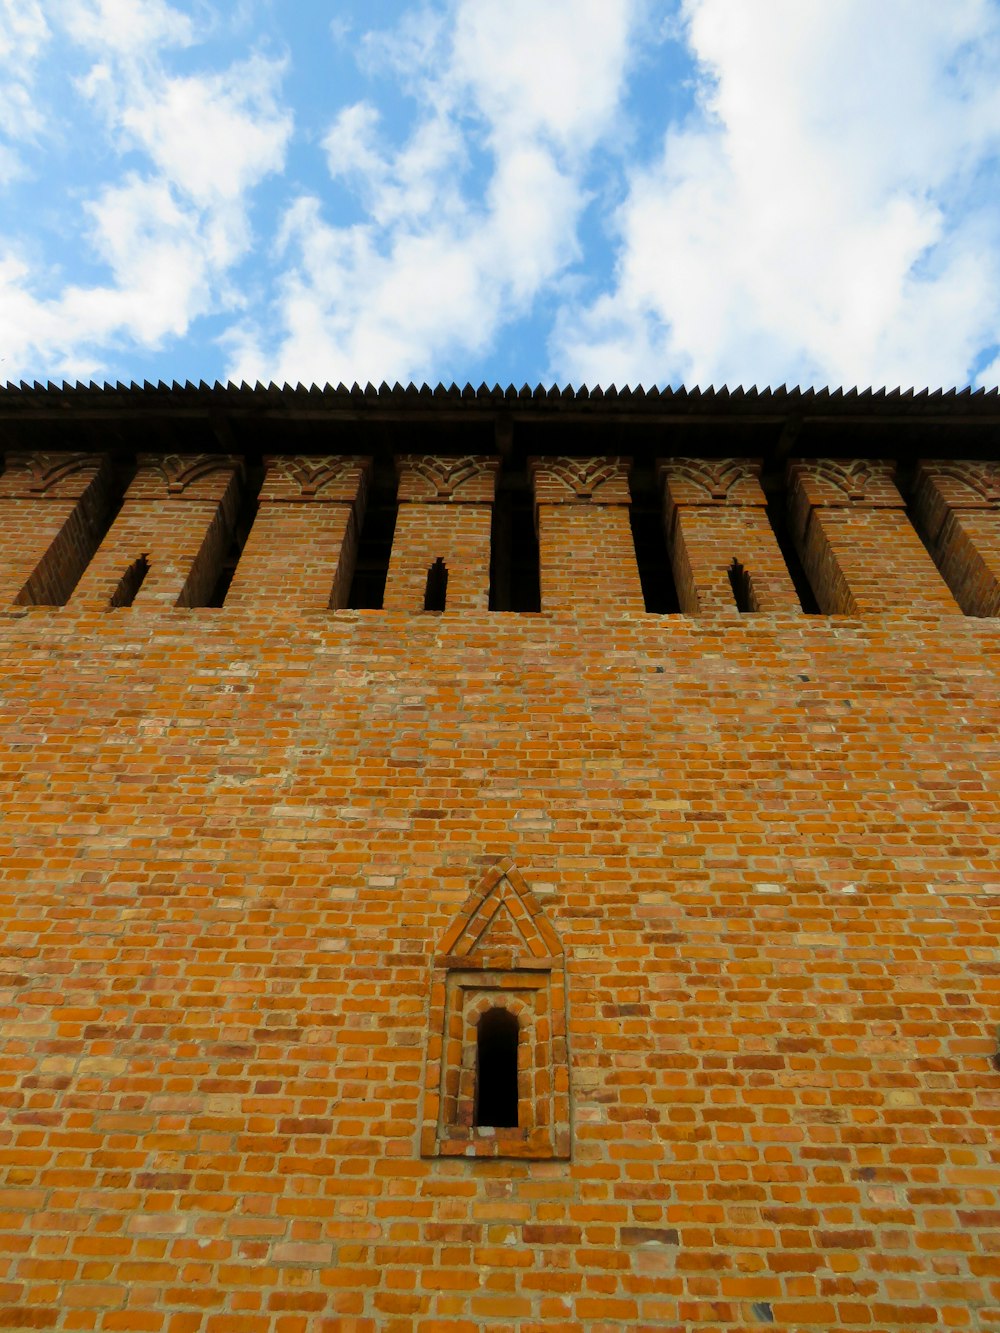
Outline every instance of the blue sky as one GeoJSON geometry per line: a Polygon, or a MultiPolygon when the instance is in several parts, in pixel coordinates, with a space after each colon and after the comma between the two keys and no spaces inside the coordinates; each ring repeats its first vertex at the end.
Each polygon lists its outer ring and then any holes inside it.
{"type": "Polygon", "coordinates": [[[1000,375],[1000,0],[441,0],[425,5],[394,0],[0,0],[0,379],[129,379],[621,384],[995,385],[1000,375]]]}

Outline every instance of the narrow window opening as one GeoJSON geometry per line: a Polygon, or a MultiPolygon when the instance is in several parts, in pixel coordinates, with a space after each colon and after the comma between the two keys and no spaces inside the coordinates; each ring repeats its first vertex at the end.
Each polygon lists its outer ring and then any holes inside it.
{"type": "Polygon", "coordinates": [[[353,576],[346,606],[355,609],[382,609],[398,511],[396,473],[391,461],[376,460],[359,538],[353,576]]]}
{"type": "Polygon", "coordinates": [[[728,569],[728,574],[737,608],[742,613],[752,613],[758,610],[753,590],[751,577],[743,564],[734,558],[728,569]]]}
{"type": "Polygon", "coordinates": [[[629,514],[645,612],[653,614],[678,614],[680,606],[666,543],[663,516],[663,502],[652,472],[636,467],[630,478],[631,504],[629,514]]]}
{"type": "Polygon", "coordinates": [[[224,605],[242,553],[258,511],[259,495],[264,479],[264,470],[257,456],[247,456],[245,485],[230,539],[218,567],[217,575],[204,604],[209,607],[220,608],[224,605]]]}
{"type": "Polygon", "coordinates": [[[817,615],[821,613],[819,603],[806,574],[792,537],[784,496],[778,495],[770,499],[765,512],[799,599],[802,610],[805,614],[817,615]]]}
{"type": "Polygon", "coordinates": [[[493,510],[489,610],[518,613],[536,613],[540,611],[539,550],[535,527],[533,491],[526,473],[506,469],[499,479],[493,510]]]}
{"type": "Polygon", "coordinates": [[[518,1124],[518,1089],[517,1064],[519,1028],[516,1017],[505,1009],[495,1008],[483,1013],[478,1025],[474,1124],[479,1127],[516,1128],[518,1124]]]}
{"type": "Polygon", "coordinates": [[[109,601],[109,605],[114,608],[131,606],[149,571],[150,565],[147,553],[143,553],[130,565],[123,575],[109,601]]]}
{"type": "Polygon", "coordinates": [[[448,576],[447,566],[442,558],[438,557],[429,568],[425,587],[424,606],[425,611],[443,612],[446,608],[448,576]]]}

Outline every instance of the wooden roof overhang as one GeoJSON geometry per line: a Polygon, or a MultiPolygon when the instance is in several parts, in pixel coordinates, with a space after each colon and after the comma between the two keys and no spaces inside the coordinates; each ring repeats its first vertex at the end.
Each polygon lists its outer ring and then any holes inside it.
{"type": "Polygon", "coordinates": [[[533,455],[628,455],[641,468],[664,456],[763,457],[766,473],[777,473],[789,457],[891,457],[907,467],[917,458],[1000,458],[1000,394],[997,389],[920,390],[607,388],[391,385],[317,386],[148,383],[140,384],[10,384],[0,388],[0,450],[105,451],[124,458],[140,451],[183,453],[222,452],[246,455],[249,463],[273,453],[364,453],[388,463],[393,453],[497,453],[514,465],[533,455]]]}

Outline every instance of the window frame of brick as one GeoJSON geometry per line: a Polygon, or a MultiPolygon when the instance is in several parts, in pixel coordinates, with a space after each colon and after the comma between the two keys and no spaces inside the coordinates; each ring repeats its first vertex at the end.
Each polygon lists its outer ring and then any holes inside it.
{"type": "Polygon", "coordinates": [[[430,1033],[426,1060],[421,1155],[565,1160],[571,1157],[570,1069],[567,1035],[565,955],[560,940],[511,860],[507,857],[485,874],[443,937],[432,964],[430,1033]],[[517,1073],[518,1087],[517,1126],[475,1125],[479,1020],[488,1012],[503,1008],[518,1021],[517,1073]],[[503,917],[504,932],[494,929],[503,917]]]}

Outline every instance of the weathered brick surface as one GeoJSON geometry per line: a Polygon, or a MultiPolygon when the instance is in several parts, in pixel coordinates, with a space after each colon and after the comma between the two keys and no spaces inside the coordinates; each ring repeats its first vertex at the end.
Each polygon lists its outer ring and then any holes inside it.
{"type": "Polygon", "coordinates": [[[907,516],[904,499],[894,484],[894,464],[883,460],[830,460],[795,461],[790,467],[790,504],[794,535],[803,564],[822,611],[831,614],[865,614],[922,609],[931,614],[959,614],[959,608],[907,516]]]}
{"type": "Polygon", "coordinates": [[[673,459],[663,462],[660,473],[665,487],[665,526],[680,607],[686,614],[740,615],[734,590],[732,572],[745,580],[749,611],[798,613],[802,609],[766,512],[766,498],[759,481],[760,465],[756,460],[735,459],[719,460],[673,459]]]}
{"type": "Polygon", "coordinates": [[[355,563],[358,535],[364,512],[365,488],[370,462],[367,458],[278,456],[265,459],[265,479],[258,500],[258,509],[226,599],[231,607],[254,606],[263,609],[277,605],[304,610],[334,609],[346,606],[355,563]]]}
{"type": "Polygon", "coordinates": [[[630,459],[610,458],[537,458],[531,462],[539,542],[541,607],[543,611],[591,610],[611,602],[622,612],[642,611],[644,605],[629,517],[630,496],[628,482],[630,459]]]}
{"type": "Polygon", "coordinates": [[[60,605],[65,602],[89,563],[100,540],[111,503],[110,469],[107,457],[64,453],[7,454],[5,470],[0,478],[0,604],[12,601],[30,605],[60,605]]]}
{"type": "Polygon", "coordinates": [[[447,574],[446,611],[486,610],[489,602],[492,508],[499,459],[476,457],[448,459],[425,456],[404,456],[397,460],[399,508],[384,596],[385,609],[423,611],[429,571],[438,560],[443,561],[447,574]]]}
{"type": "Polygon", "coordinates": [[[942,574],[963,611],[975,616],[995,616],[1000,613],[1000,465],[987,462],[922,462],[919,466],[914,504],[915,518],[942,574]]]}
{"type": "Polygon", "coordinates": [[[146,559],[149,569],[134,598],[135,605],[199,606],[207,600],[216,581],[233,526],[238,498],[240,460],[223,456],[185,457],[141,454],[134,479],[128,487],[120,510],[73,595],[73,601],[105,610],[114,600],[121,584],[137,560],[146,559]]]}
{"type": "MultiPolygon", "coordinates": [[[[0,1327],[165,1332],[532,1329],[988,1329],[1000,1323],[1000,1075],[993,1065],[1000,1014],[1000,701],[996,688],[997,622],[926,608],[840,619],[791,613],[728,618],[646,615],[595,602],[557,614],[420,616],[403,611],[305,611],[282,605],[179,609],[154,601],[121,616],[76,598],[62,609],[9,605],[0,615],[0,764],[5,792],[0,830],[0,1327]],[[436,987],[460,976],[465,939],[469,989],[494,972],[536,1026],[521,1092],[543,1109],[556,1103],[536,1054],[557,1036],[553,970],[564,967],[570,1157],[495,1157],[420,1150],[433,1083],[436,987]],[[530,976],[549,978],[549,1005],[527,999],[530,976]]],[[[460,1036],[480,997],[449,1010],[460,1036]]],[[[457,1070],[456,1119],[467,1090],[457,1070]]]]}

